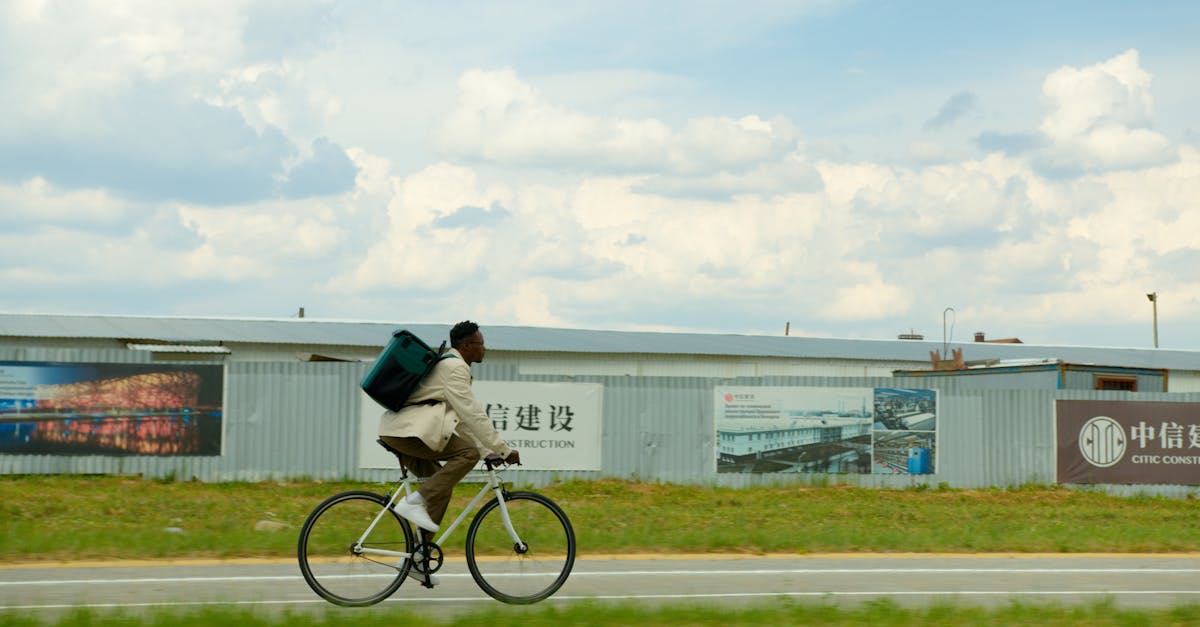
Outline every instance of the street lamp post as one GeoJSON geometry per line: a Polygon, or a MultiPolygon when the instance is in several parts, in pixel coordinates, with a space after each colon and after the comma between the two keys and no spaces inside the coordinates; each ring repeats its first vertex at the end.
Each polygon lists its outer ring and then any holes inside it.
{"type": "Polygon", "coordinates": [[[1157,312],[1157,311],[1157,291],[1146,294],[1148,300],[1152,303],[1153,311],[1153,335],[1154,347],[1158,348],[1157,312]]]}

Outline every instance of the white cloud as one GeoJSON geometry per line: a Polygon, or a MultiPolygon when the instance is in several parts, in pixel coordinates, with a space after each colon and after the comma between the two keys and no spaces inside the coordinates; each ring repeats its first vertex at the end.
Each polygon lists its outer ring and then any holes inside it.
{"type": "Polygon", "coordinates": [[[878,62],[845,85],[812,94],[801,58],[765,60],[750,54],[746,41],[776,49],[781,21],[812,11],[756,4],[747,9],[701,7],[670,26],[621,40],[629,20],[618,8],[573,7],[500,29],[508,10],[482,8],[489,18],[460,30],[459,7],[361,9],[345,4],[256,2],[218,3],[0,3],[0,58],[22,60],[0,68],[0,94],[12,107],[0,123],[0,282],[9,293],[53,292],[57,301],[91,304],[73,293],[106,294],[119,307],[173,307],[234,314],[292,311],[298,303],[329,317],[441,320],[480,317],[491,324],[782,332],[784,322],[825,335],[882,337],[917,327],[954,305],[961,323],[1006,336],[1008,324],[1043,332],[1146,318],[1144,291],[1163,293],[1162,318],[1186,321],[1200,315],[1194,269],[1199,263],[1200,158],[1155,129],[1155,81],[1171,80],[1158,57],[1144,69],[1136,49],[1093,64],[1062,68],[1043,77],[1041,125],[1036,120],[1036,88],[984,75],[962,85],[890,87],[879,81],[878,62]],[[660,37],[694,28],[713,37],[659,51],[660,37]],[[964,140],[982,124],[1008,125],[989,142],[964,140]],[[998,93],[1025,113],[996,119],[998,93]],[[548,57],[563,40],[581,39],[568,55],[548,57]],[[980,155],[976,146],[1010,147],[1009,154],[980,155]],[[774,98],[758,76],[769,76],[784,97],[774,98]],[[954,94],[938,112],[930,93],[954,94]],[[746,73],[733,82],[727,75],[736,62],[746,73]],[[817,110],[862,101],[832,115],[817,110]],[[479,35],[509,32],[500,42],[479,35]]]}
{"type": "Polygon", "coordinates": [[[218,254],[231,256],[251,254],[260,259],[275,259],[293,257],[316,257],[330,253],[345,235],[336,223],[336,214],[328,208],[306,202],[286,203],[245,206],[218,209],[183,206],[178,208],[181,223],[194,231],[218,254]]]}
{"type": "Polygon", "coordinates": [[[36,230],[40,225],[55,224],[78,229],[119,226],[129,219],[134,210],[129,203],[114,198],[103,189],[64,190],[57,188],[40,176],[36,176],[13,187],[0,184],[0,224],[4,225],[6,230],[36,230]]]}
{"type": "Polygon", "coordinates": [[[42,289],[47,285],[58,286],[64,290],[83,290],[112,281],[125,280],[135,276],[140,284],[155,284],[173,279],[179,266],[177,250],[160,251],[141,231],[123,234],[108,234],[55,226],[42,227],[34,234],[4,231],[0,236],[0,259],[4,268],[4,284],[11,290],[30,292],[42,289]]]}
{"type": "MultiPolygon", "coordinates": [[[[338,145],[319,132],[325,118],[339,111],[340,101],[319,85],[308,84],[302,67],[291,58],[292,49],[282,46],[262,60],[247,50],[256,15],[267,5],[249,0],[212,5],[130,1],[0,4],[0,57],[23,60],[0,68],[0,100],[6,103],[4,116],[0,116],[0,179],[41,177],[62,188],[105,189],[117,196],[218,204],[251,202],[271,197],[316,195],[346,190],[354,176],[338,145]]],[[[294,13],[303,15],[310,10],[300,6],[294,13]]]]}
{"type": "Polygon", "coordinates": [[[767,121],[753,115],[736,118],[698,118],[689,121],[684,129],[677,132],[657,119],[613,118],[589,115],[547,101],[534,87],[520,80],[512,69],[496,71],[470,70],[459,79],[459,103],[443,124],[438,135],[439,145],[450,154],[514,165],[598,168],[604,170],[698,174],[750,167],[785,156],[796,148],[798,133],[792,122],[780,116],[767,121]]]}
{"type": "Polygon", "coordinates": [[[836,288],[833,301],[821,307],[821,314],[828,319],[858,320],[869,320],[902,317],[908,314],[913,301],[911,292],[901,286],[888,283],[872,264],[855,263],[843,269],[847,274],[846,278],[849,285],[836,288]]]}
{"type": "Polygon", "coordinates": [[[6,279],[10,287],[36,288],[49,275],[54,283],[81,289],[108,282],[130,282],[145,286],[185,282],[193,279],[250,282],[272,277],[295,276],[323,264],[335,266],[352,231],[343,225],[348,199],[281,201],[214,208],[196,205],[145,203],[116,199],[102,190],[62,190],[37,177],[18,186],[0,186],[0,265],[7,266],[6,279]]]}
{"type": "Polygon", "coordinates": [[[646,178],[636,187],[639,191],[686,198],[725,198],[744,194],[769,195],[816,191],[822,189],[823,181],[815,167],[802,154],[794,153],[776,161],[764,160],[739,172],[722,171],[705,175],[685,176],[660,175],[646,178]]]}
{"type": "Polygon", "coordinates": [[[557,281],[540,278],[532,278],[520,282],[497,302],[484,305],[484,315],[491,319],[511,320],[514,324],[531,326],[570,327],[570,323],[553,312],[562,309],[562,303],[551,299],[551,295],[561,291],[557,281]]]}
{"type": "Polygon", "coordinates": [[[466,168],[440,163],[414,174],[397,185],[397,192],[387,206],[388,223],[353,272],[329,282],[327,288],[337,291],[351,291],[376,287],[442,291],[449,289],[473,274],[480,265],[486,250],[482,242],[471,244],[473,237],[462,229],[433,229],[434,220],[464,206],[488,207],[494,198],[477,188],[475,173],[466,168]]]}
{"type": "MultiPolygon", "coordinates": [[[[444,302],[467,305],[450,285],[473,285],[472,294],[491,303],[493,313],[524,324],[587,324],[601,309],[614,319],[636,320],[639,311],[653,311],[667,302],[692,303],[694,325],[729,314],[784,316],[799,310],[833,324],[908,319],[920,310],[938,311],[950,303],[981,316],[1033,324],[1054,303],[1070,298],[1076,285],[1098,283],[1120,266],[1120,276],[1134,275],[1147,264],[1147,251],[1115,240],[1122,227],[1089,235],[1077,218],[1101,207],[1121,207],[1136,194],[1159,195],[1161,204],[1172,205],[1193,194],[1190,161],[1160,168],[1135,190],[1124,191],[1139,175],[1120,172],[1064,181],[1042,178],[1026,161],[999,155],[913,169],[877,164],[824,161],[808,167],[797,153],[787,159],[808,169],[817,184],[792,192],[777,183],[784,179],[773,147],[749,142],[747,150],[731,159],[755,165],[739,177],[722,173],[696,184],[685,198],[688,177],[618,176],[585,173],[544,183],[442,162],[404,179],[390,208],[390,229],[349,279],[332,281],[355,291],[382,285],[394,289],[439,290],[444,302]],[[504,212],[505,219],[471,228],[435,228],[437,221],[462,207],[504,212]],[[727,197],[695,197],[695,188],[740,192],[727,197]]],[[[708,129],[700,137],[767,129],[771,124],[755,119],[689,126],[708,129]]],[[[543,102],[561,120],[595,120],[578,112],[543,102]]],[[[1190,222],[1179,221],[1173,233],[1192,233],[1190,222]]],[[[664,135],[663,141],[673,148],[678,135],[664,135]]]]}
{"type": "Polygon", "coordinates": [[[735,120],[724,118],[705,118],[689,120],[686,127],[675,140],[669,159],[673,171],[684,173],[702,173],[730,169],[737,169],[777,159],[793,151],[798,141],[798,131],[790,121],[781,116],[769,121],[751,115],[735,120]]]}
{"type": "Polygon", "coordinates": [[[214,74],[234,60],[240,50],[244,18],[239,13],[239,4],[224,3],[218,11],[203,4],[147,2],[75,2],[66,4],[51,2],[27,2],[0,6],[0,24],[7,24],[0,50],[24,60],[4,73],[11,81],[6,90],[20,89],[21,97],[11,99],[7,118],[51,119],[65,128],[85,131],[100,120],[88,113],[95,98],[126,90],[139,83],[214,74]]]}
{"type": "Polygon", "coordinates": [[[1152,76],[1140,66],[1138,51],[1129,50],[1105,62],[1083,68],[1063,67],[1048,76],[1043,85],[1042,99],[1047,111],[1040,128],[1053,144],[1045,156],[1051,166],[1083,169],[1087,171],[1137,167],[1165,162],[1174,156],[1169,139],[1151,129],[1153,116],[1152,76]]]}
{"type": "Polygon", "coordinates": [[[1200,195],[1200,152],[1184,147],[1177,163],[1141,171],[1112,173],[1104,177],[1102,182],[1112,198],[1094,211],[1071,218],[1069,232],[1094,244],[1105,261],[1096,279],[1099,283],[1107,277],[1127,277],[1149,272],[1155,257],[1183,251],[1200,252],[1200,211],[1195,204],[1200,195]]]}
{"type": "Polygon", "coordinates": [[[464,74],[459,81],[460,94],[459,103],[440,130],[439,143],[451,154],[480,158],[509,164],[546,165],[556,160],[572,163],[597,161],[608,168],[624,163],[635,168],[664,160],[664,140],[670,136],[670,130],[659,121],[605,120],[592,117],[545,102],[531,86],[520,81],[512,70],[492,72],[474,70],[464,74]]]}
{"type": "Polygon", "coordinates": [[[1010,230],[1021,216],[1013,214],[1029,205],[1024,196],[1024,185],[1035,176],[1019,162],[994,155],[982,160],[924,167],[919,169],[895,168],[866,163],[846,164],[823,162],[818,165],[830,203],[835,210],[857,216],[863,220],[862,226],[877,225],[877,232],[886,232],[889,237],[909,242],[914,235],[922,245],[958,245],[980,236],[1010,230]]]}

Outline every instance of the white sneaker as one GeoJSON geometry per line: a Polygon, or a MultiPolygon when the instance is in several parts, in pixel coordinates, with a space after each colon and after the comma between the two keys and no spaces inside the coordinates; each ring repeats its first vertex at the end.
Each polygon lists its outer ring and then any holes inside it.
{"type": "Polygon", "coordinates": [[[400,516],[415,524],[421,528],[431,532],[435,532],[439,529],[439,525],[432,520],[423,504],[416,504],[410,503],[405,499],[401,499],[393,506],[393,510],[400,516]]]}

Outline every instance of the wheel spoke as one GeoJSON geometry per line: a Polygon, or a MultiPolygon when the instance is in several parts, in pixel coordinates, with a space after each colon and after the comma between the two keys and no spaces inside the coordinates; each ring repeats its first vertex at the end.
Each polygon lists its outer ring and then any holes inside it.
{"type": "MultiPolygon", "coordinates": [[[[390,596],[402,582],[411,562],[400,558],[392,562],[367,553],[355,554],[352,546],[383,508],[386,501],[383,496],[367,492],[347,492],[332,497],[316,508],[302,528],[298,545],[298,557],[302,574],[312,589],[324,598],[337,605],[358,606],[376,603],[390,596]]],[[[375,527],[363,544],[363,548],[412,552],[413,536],[410,526],[390,512],[375,527]]]]}
{"type": "Polygon", "coordinates": [[[505,504],[513,527],[519,536],[520,545],[512,538],[504,523],[498,502],[494,500],[483,507],[472,522],[467,539],[467,561],[473,577],[483,590],[496,599],[509,603],[532,603],[547,598],[565,582],[573,566],[575,553],[575,537],[567,516],[548,498],[529,492],[514,492],[505,504]]]}

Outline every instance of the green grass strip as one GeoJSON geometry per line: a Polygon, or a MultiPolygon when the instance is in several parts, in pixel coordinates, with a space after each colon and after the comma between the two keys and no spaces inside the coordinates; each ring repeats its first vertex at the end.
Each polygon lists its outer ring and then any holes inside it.
{"type": "MultiPolygon", "coordinates": [[[[576,526],[581,554],[661,552],[677,553],[958,552],[1167,553],[1200,552],[1199,502],[1189,499],[1108,496],[1099,492],[1040,486],[979,490],[937,489],[877,490],[838,485],[733,489],[605,480],[565,482],[537,489],[562,504],[576,526]]],[[[91,559],[292,558],[299,527],[313,506],[335,492],[351,489],[385,490],[387,486],[309,481],[208,484],[122,477],[0,476],[0,560],[8,563],[91,559]],[[254,529],[263,519],[283,524],[280,532],[254,529]]],[[[1139,610],[1119,608],[1110,602],[1063,606],[1013,602],[996,608],[941,604],[916,609],[887,600],[847,604],[782,599],[774,602],[741,606],[583,602],[564,606],[552,602],[526,609],[501,605],[443,616],[431,607],[417,613],[391,604],[365,610],[326,609],[276,612],[217,606],[194,610],[148,610],[143,612],[76,610],[52,618],[0,611],[2,625],[385,625],[470,625],[519,622],[523,627],[575,625],[816,625],[1200,625],[1200,606],[1139,610]]],[[[453,514],[476,489],[466,485],[456,492],[453,514]]]]}
{"type": "Polygon", "coordinates": [[[1121,609],[1109,601],[1077,606],[1015,603],[989,608],[940,603],[924,608],[904,607],[890,600],[870,601],[847,606],[816,602],[810,603],[782,600],[751,605],[731,607],[709,604],[647,606],[643,604],[586,602],[564,605],[547,604],[530,608],[497,605],[488,609],[442,615],[432,607],[418,613],[401,608],[333,609],[310,612],[283,611],[274,613],[218,606],[191,611],[155,611],[138,613],[74,610],[60,617],[45,619],[0,612],[0,623],[9,626],[105,627],[128,626],[183,627],[221,625],[252,627],[338,626],[352,624],[358,627],[391,627],[408,624],[436,627],[475,627],[479,625],[520,625],[524,627],[577,627],[626,625],[715,626],[742,625],[789,625],[929,627],[978,625],[1109,626],[1163,626],[1200,624],[1200,606],[1190,605],[1166,609],[1121,609]]]}
{"type": "MultiPolygon", "coordinates": [[[[576,528],[581,555],[652,552],[753,554],[772,553],[870,552],[1167,553],[1200,552],[1200,500],[1150,497],[1115,497],[1092,491],[1037,486],[982,490],[936,489],[880,490],[837,485],[732,489],[607,480],[573,481],[537,488],[563,506],[576,528]]],[[[210,484],[115,477],[0,476],[0,562],[118,559],[287,558],[294,556],[297,534],[310,510],[328,496],[349,489],[387,490],[384,485],[308,481],[210,484]],[[278,531],[262,530],[261,521],[279,523],[278,531]]],[[[478,487],[460,485],[449,513],[454,516],[478,487]]],[[[462,548],[463,531],[446,543],[450,555],[462,548]]]]}

